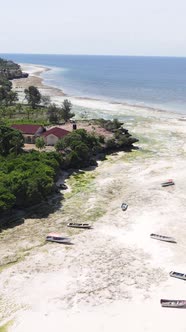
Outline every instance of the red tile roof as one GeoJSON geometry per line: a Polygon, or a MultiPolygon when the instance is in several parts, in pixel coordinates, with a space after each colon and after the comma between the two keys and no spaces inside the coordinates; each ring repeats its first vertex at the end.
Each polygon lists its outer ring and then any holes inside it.
{"type": "Polygon", "coordinates": [[[58,127],[54,127],[54,128],[48,130],[42,134],[42,136],[46,136],[45,137],[51,134],[55,135],[56,137],[61,138],[65,136],[70,133],[70,132],[64,129],[58,127]]]}
{"type": "Polygon", "coordinates": [[[20,131],[24,134],[32,134],[34,135],[40,127],[43,127],[40,125],[24,124],[13,124],[11,127],[20,131]]]}

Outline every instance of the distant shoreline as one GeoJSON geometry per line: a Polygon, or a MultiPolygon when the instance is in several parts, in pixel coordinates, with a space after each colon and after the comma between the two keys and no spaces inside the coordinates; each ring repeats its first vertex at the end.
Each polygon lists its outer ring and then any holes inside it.
{"type": "Polygon", "coordinates": [[[11,82],[13,82],[13,88],[19,92],[22,91],[32,85],[45,92],[44,94],[49,95],[61,96],[65,96],[65,95],[61,89],[50,86],[47,85],[43,83],[44,79],[41,76],[41,74],[52,69],[49,68],[44,66],[28,64],[20,64],[21,68],[23,72],[26,72],[30,75],[26,78],[19,79],[15,79],[11,82]]]}
{"type": "Polygon", "coordinates": [[[124,102],[117,101],[103,100],[98,98],[79,96],[74,96],[66,94],[62,89],[54,86],[45,84],[44,79],[41,75],[45,72],[53,69],[47,66],[32,64],[18,63],[21,67],[23,72],[27,72],[29,74],[28,78],[16,79],[13,80],[13,88],[18,92],[23,92],[25,88],[28,88],[28,86],[33,85],[40,89],[43,94],[52,97],[62,97],[66,96],[74,101],[77,105],[89,108],[90,106],[82,104],[83,101],[88,101],[94,103],[98,102],[107,103],[111,105],[120,105],[126,109],[132,111],[139,111],[143,110],[158,114],[162,114],[175,116],[179,116],[184,119],[186,119],[186,116],[180,111],[161,109],[160,108],[147,105],[131,104],[124,102]]]}

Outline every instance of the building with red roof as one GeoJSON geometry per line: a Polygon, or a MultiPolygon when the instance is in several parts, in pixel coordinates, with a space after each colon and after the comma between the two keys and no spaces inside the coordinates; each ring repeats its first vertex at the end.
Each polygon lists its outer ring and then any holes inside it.
{"type": "Polygon", "coordinates": [[[43,136],[46,145],[53,145],[51,146],[55,145],[58,140],[64,137],[70,133],[70,132],[64,129],[58,127],[54,127],[54,128],[48,130],[42,133],[42,138],[43,136]]]}
{"type": "Polygon", "coordinates": [[[40,136],[41,136],[42,133],[46,131],[46,130],[42,125],[24,124],[13,124],[11,127],[18,130],[22,133],[24,137],[25,143],[35,143],[35,139],[40,136]]]}

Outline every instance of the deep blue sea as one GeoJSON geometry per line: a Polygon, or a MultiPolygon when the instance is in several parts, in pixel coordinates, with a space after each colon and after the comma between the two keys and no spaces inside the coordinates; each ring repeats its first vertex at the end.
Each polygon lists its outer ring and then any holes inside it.
{"type": "Polygon", "coordinates": [[[186,114],[186,58],[160,57],[106,56],[67,55],[6,54],[0,54],[0,56],[21,63],[37,64],[47,66],[52,68],[52,70],[44,73],[43,76],[46,84],[61,88],[65,93],[69,95],[93,98],[115,102],[125,102],[133,105],[148,106],[161,109],[176,111],[180,113],[186,114]]]}

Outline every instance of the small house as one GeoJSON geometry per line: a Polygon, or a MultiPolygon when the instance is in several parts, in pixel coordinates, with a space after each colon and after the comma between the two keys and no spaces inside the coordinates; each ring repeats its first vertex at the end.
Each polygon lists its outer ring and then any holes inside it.
{"type": "Polygon", "coordinates": [[[48,130],[42,133],[42,138],[43,136],[46,145],[49,145],[54,146],[57,142],[58,140],[63,138],[65,136],[70,133],[70,132],[64,129],[58,127],[54,127],[54,128],[48,130]]]}
{"type": "Polygon", "coordinates": [[[43,134],[46,130],[42,125],[24,124],[13,124],[11,127],[20,131],[22,134],[24,138],[25,143],[30,143],[34,144],[35,143],[35,139],[43,134]]]}

